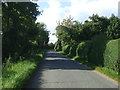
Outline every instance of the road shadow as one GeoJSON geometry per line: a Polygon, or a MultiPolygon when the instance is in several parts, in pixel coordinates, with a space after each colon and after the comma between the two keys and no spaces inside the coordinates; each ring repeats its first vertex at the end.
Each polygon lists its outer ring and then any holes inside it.
{"type": "Polygon", "coordinates": [[[48,53],[46,56],[46,58],[67,58],[67,56],[63,55],[60,54],[55,52],[51,52],[52,53],[48,53]]]}
{"type": "Polygon", "coordinates": [[[92,69],[88,67],[78,63],[79,62],[77,62],[73,60],[72,60],[66,56],[63,55],[55,52],[53,51],[49,51],[46,53],[46,57],[45,60],[41,63],[37,69],[28,82],[24,87],[23,89],[28,88],[41,88],[41,85],[45,82],[42,78],[43,74],[43,71],[50,70],[60,70],[58,69],[65,70],[92,70],[92,69]]]}
{"type": "Polygon", "coordinates": [[[86,66],[75,61],[70,59],[70,58],[59,53],[57,53],[53,51],[48,51],[50,52],[46,54],[46,57],[44,63],[43,61],[44,64],[42,68],[44,70],[51,70],[55,69],[70,70],[92,70],[92,69],[86,66]]]}
{"type": "Polygon", "coordinates": [[[62,60],[58,59],[54,59],[56,60],[45,60],[44,62],[44,66],[41,68],[44,70],[52,70],[56,69],[67,70],[92,70],[92,69],[84,65],[78,63],[78,62],[71,60],[64,60],[60,59],[62,60]]]}

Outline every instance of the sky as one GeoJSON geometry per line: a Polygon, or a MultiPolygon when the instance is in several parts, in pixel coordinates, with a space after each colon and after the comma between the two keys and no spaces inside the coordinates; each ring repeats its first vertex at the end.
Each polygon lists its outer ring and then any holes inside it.
{"type": "Polygon", "coordinates": [[[39,5],[39,11],[42,11],[43,9],[43,14],[37,17],[37,21],[35,22],[42,22],[46,24],[47,26],[47,30],[50,31],[49,40],[49,44],[50,42],[54,43],[58,40],[57,39],[55,35],[51,35],[54,33],[55,33],[55,29],[57,25],[56,21],[57,22],[59,20],[61,21],[70,15],[72,16],[74,20],[79,20],[77,21],[84,22],[86,20],[88,20],[89,16],[92,16],[92,14],[98,14],[99,16],[103,16],[110,17],[112,13],[117,16],[118,16],[118,3],[120,0],[38,0],[37,4],[39,5]]]}

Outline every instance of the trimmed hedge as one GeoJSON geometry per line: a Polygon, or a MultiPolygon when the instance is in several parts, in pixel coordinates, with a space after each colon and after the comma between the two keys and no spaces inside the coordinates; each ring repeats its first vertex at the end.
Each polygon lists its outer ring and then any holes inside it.
{"type": "Polygon", "coordinates": [[[113,70],[117,71],[118,73],[119,67],[118,69],[118,65],[120,65],[120,54],[119,56],[120,52],[120,45],[117,45],[120,43],[120,39],[115,39],[117,40],[111,40],[107,43],[106,48],[104,54],[104,66],[113,70]]]}
{"type": "Polygon", "coordinates": [[[88,41],[85,41],[85,46],[83,51],[84,59],[85,60],[90,60],[88,58],[88,54],[90,54],[92,47],[92,43],[89,39],[88,41]]]}
{"type": "Polygon", "coordinates": [[[111,69],[115,71],[119,72],[119,68],[117,67],[120,67],[119,64],[120,66],[120,45],[117,44],[120,44],[120,39],[114,40],[110,40],[110,38],[108,38],[105,34],[101,34],[99,35],[98,35],[92,38],[92,40],[79,43],[79,45],[77,47],[76,51],[76,55],[75,60],[84,60],[88,61],[88,62],[98,66],[103,66],[111,69]]]}
{"type": "Polygon", "coordinates": [[[54,50],[57,51],[62,51],[62,48],[61,43],[62,42],[58,41],[55,43],[54,50]]]}
{"type": "Polygon", "coordinates": [[[79,43],[79,45],[77,47],[76,52],[76,56],[79,56],[81,59],[88,60],[88,54],[89,54],[91,50],[91,46],[92,44],[90,40],[87,41],[79,43]]]}
{"type": "Polygon", "coordinates": [[[62,50],[65,54],[69,54],[70,46],[71,45],[67,45],[63,47],[62,50]]]}
{"type": "Polygon", "coordinates": [[[76,56],[76,51],[77,45],[72,45],[74,46],[70,47],[69,56],[71,57],[76,56]]]}
{"type": "Polygon", "coordinates": [[[108,43],[109,38],[104,34],[99,34],[101,35],[97,35],[92,38],[91,43],[91,49],[89,53],[88,54],[88,61],[96,65],[98,65],[103,66],[104,62],[104,58],[103,54],[105,50],[106,46],[107,41],[108,43]]]}
{"type": "Polygon", "coordinates": [[[80,60],[84,60],[88,62],[97,66],[100,66],[108,68],[113,70],[119,72],[119,68],[117,67],[120,67],[119,64],[120,66],[120,45],[117,44],[120,44],[120,39],[112,40],[104,34],[100,34],[95,36],[90,40],[82,42],[77,45],[72,45],[74,46],[67,45],[62,48],[63,53],[67,54],[71,57],[75,56],[74,59],[79,61],[80,60]]]}
{"type": "Polygon", "coordinates": [[[80,56],[81,59],[85,58],[84,57],[84,53],[83,52],[85,48],[85,42],[82,42],[78,44],[76,51],[76,56],[80,56]]]}

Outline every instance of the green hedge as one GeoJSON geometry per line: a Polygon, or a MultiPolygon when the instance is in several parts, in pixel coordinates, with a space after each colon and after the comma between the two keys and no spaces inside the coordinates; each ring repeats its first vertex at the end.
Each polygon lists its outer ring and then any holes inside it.
{"type": "Polygon", "coordinates": [[[58,41],[55,43],[54,50],[57,51],[62,51],[62,48],[61,43],[62,42],[58,41]]]}
{"type": "Polygon", "coordinates": [[[87,41],[79,43],[79,45],[77,47],[76,51],[76,55],[75,60],[84,60],[88,61],[88,62],[93,64],[97,66],[103,66],[111,69],[118,72],[119,68],[117,67],[120,67],[119,64],[120,66],[120,45],[117,44],[120,44],[120,39],[113,40],[109,40],[111,39],[109,38],[104,34],[99,34],[101,35],[94,36],[92,39],[92,40],[87,41]]]}
{"type": "Polygon", "coordinates": [[[88,55],[89,54],[90,54],[92,48],[92,44],[91,40],[87,40],[89,41],[85,41],[85,44],[83,52],[84,60],[89,60],[88,55]]]}
{"type": "Polygon", "coordinates": [[[120,45],[117,44],[120,44],[120,39],[115,39],[117,40],[111,40],[107,43],[106,48],[104,54],[104,66],[108,68],[112,69],[118,72],[119,68],[118,70],[118,65],[120,65],[120,54],[119,56],[120,52],[120,45]]]}
{"type": "Polygon", "coordinates": [[[101,35],[97,35],[92,38],[91,43],[91,49],[88,54],[88,61],[96,65],[98,65],[103,66],[104,62],[104,58],[103,54],[105,50],[106,46],[107,41],[108,43],[109,38],[104,34],[99,34],[101,35]]]}
{"type": "Polygon", "coordinates": [[[79,57],[84,58],[84,56],[83,52],[85,48],[85,42],[82,42],[78,44],[76,51],[76,56],[81,56],[79,57]]]}
{"type": "Polygon", "coordinates": [[[77,47],[76,52],[76,56],[79,56],[81,59],[88,60],[88,54],[89,54],[91,50],[91,46],[92,44],[90,40],[87,41],[86,41],[79,43],[79,45],[77,47]]]}
{"type": "Polygon", "coordinates": [[[71,57],[76,56],[76,51],[77,45],[74,45],[70,47],[69,56],[71,57]]]}
{"type": "Polygon", "coordinates": [[[69,51],[71,46],[69,45],[67,45],[63,47],[62,50],[65,54],[69,54],[69,51]]]}

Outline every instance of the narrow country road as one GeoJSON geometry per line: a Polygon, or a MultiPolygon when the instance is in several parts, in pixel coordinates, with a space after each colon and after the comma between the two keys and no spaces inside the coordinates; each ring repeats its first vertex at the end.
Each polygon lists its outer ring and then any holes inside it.
{"type": "Polygon", "coordinates": [[[118,88],[118,84],[110,79],[105,77],[105,76],[98,73],[83,65],[78,63],[79,62],[74,61],[67,57],[51,50],[49,50],[46,55],[45,61],[40,65],[38,70],[34,75],[29,82],[25,87],[30,88],[118,88]]]}

